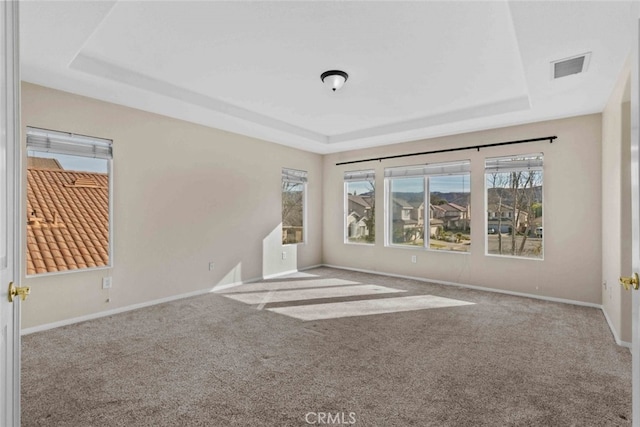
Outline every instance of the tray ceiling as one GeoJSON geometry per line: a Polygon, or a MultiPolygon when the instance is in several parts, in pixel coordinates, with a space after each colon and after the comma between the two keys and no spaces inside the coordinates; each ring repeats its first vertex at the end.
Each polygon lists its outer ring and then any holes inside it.
{"type": "Polygon", "coordinates": [[[242,2],[129,1],[69,2],[29,1],[21,3],[21,55],[23,80],[320,153],[332,152],[602,111],[630,51],[633,17],[638,15],[634,2],[538,2],[516,1],[466,2],[332,2],[242,2]],[[554,80],[550,69],[553,61],[591,52],[588,71],[554,80]],[[320,82],[321,72],[338,68],[350,74],[344,88],[334,93],[320,82]]]}

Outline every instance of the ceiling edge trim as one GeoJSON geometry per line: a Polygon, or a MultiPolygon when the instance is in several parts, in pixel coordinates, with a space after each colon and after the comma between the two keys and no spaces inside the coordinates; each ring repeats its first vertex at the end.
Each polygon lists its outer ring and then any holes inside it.
{"type": "Polygon", "coordinates": [[[276,130],[284,132],[317,142],[327,144],[330,139],[325,135],[311,131],[225,102],[183,88],[164,81],[147,76],[127,69],[103,60],[92,57],[85,54],[78,54],[74,60],[69,64],[69,68],[89,74],[172,98],[190,104],[202,107],[212,111],[276,130]]]}
{"type": "Polygon", "coordinates": [[[412,131],[423,128],[463,121],[471,119],[486,117],[531,109],[529,96],[524,95],[490,103],[482,104],[467,108],[442,113],[401,122],[384,125],[336,135],[330,136],[328,142],[331,144],[374,137],[383,134],[395,134],[412,131]]]}

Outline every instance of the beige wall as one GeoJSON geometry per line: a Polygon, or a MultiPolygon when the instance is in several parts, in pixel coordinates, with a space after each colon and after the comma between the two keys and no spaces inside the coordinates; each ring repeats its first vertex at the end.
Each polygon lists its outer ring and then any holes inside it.
{"type": "Polygon", "coordinates": [[[324,159],[324,195],[323,218],[324,235],[323,258],[326,264],[498,289],[597,304],[601,303],[601,228],[602,224],[601,185],[601,114],[590,115],[387,146],[328,155],[324,159]],[[470,254],[463,254],[385,247],[383,238],[384,198],[384,167],[471,159],[471,191],[472,245],[470,254]],[[484,196],[484,157],[531,153],[544,152],[544,231],[545,237],[544,260],[518,259],[485,255],[484,196]],[[374,246],[343,244],[343,173],[347,171],[374,168],[376,172],[376,242],[374,246]],[[540,137],[557,135],[558,139],[552,144],[541,142],[458,152],[337,166],[337,162],[408,153],[540,137]],[[411,255],[417,255],[417,263],[411,263],[411,255]]]}
{"type": "Polygon", "coordinates": [[[254,279],[323,263],[347,267],[599,304],[604,298],[601,287],[604,271],[602,230],[610,217],[604,212],[602,186],[610,184],[602,173],[605,152],[600,141],[611,132],[602,129],[603,115],[597,114],[328,155],[323,156],[30,84],[22,85],[23,124],[114,139],[114,268],[28,278],[23,282],[32,288],[32,295],[23,310],[23,328],[30,328],[211,288],[216,286],[254,279]],[[472,246],[470,255],[384,247],[384,178],[384,167],[457,160],[471,159],[472,246]],[[484,161],[485,157],[544,152],[545,156],[544,195],[545,260],[519,259],[484,255],[484,161]],[[377,198],[376,210],[378,242],[372,246],[343,244],[343,171],[374,168],[376,172],[377,198]],[[283,247],[280,242],[280,171],[283,166],[309,171],[307,222],[309,226],[308,244],[283,247]],[[336,167],[335,162],[413,152],[547,136],[558,135],[555,143],[541,142],[358,164],[336,167]],[[101,282],[104,276],[113,276],[113,289],[101,290],[101,282]],[[213,272],[207,271],[210,260],[216,264],[213,272]],[[417,255],[417,263],[411,263],[411,255],[417,255]]]}
{"type": "Polygon", "coordinates": [[[602,183],[603,193],[602,197],[603,221],[602,225],[603,245],[602,270],[602,300],[603,308],[610,322],[617,339],[627,342],[631,342],[631,294],[619,285],[618,280],[620,275],[631,276],[631,220],[630,135],[630,64],[626,64],[603,112],[602,146],[602,183]]]}
{"type": "Polygon", "coordinates": [[[114,140],[113,206],[114,248],[114,268],[27,278],[22,282],[32,288],[32,294],[23,307],[23,328],[29,328],[210,288],[224,284],[259,278],[321,263],[322,156],[133,109],[25,83],[22,88],[22,125],[78,133],[114,140]],[[306,170],[309,174],[307,219],[308,225],[308,244],[293,246],[281,246],[281,167],[306,170]],[[103,276],[113,276],[112,290],[101,290],[103,276]],[[208,271],[209,262],[215,262],[215,271],[208,271]],[[288,252],[287,260],[282,260],[282,251],[288,252]]]}

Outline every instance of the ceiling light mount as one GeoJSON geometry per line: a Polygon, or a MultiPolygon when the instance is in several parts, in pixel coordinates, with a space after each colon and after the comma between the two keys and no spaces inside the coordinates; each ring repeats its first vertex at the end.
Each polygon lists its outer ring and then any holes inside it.
{"type": "Polygon", "coordinates": [[[340,89],[348,79],[348,75],[346,72],[339,70],[330,70],[322,73],[321,75],[321,79],[325,85],[329,86],[334,92],[340,89]]]}

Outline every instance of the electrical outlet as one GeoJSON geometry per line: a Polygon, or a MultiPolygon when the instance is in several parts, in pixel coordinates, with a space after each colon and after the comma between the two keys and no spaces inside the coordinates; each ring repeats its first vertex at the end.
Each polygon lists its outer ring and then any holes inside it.
{"type": "Polygon", "coordinates": [[[282,260],[286,260],[287,258],[287,254],[286,252],[282,252],[282,260]]]}
{"type": "Polygon", "coordinates": [[[110,277],[103,277],[102,282],[102,289],[110,289],[112,286],[112,277],[108,276],[110,277]]]}
{"type": "Polygon", "coordinates": [[[210,262],[208,266],[209,271],[213,271],[215,267],[215,266],[214,262],[210,262]]]}
{"type": "Polygon", "coordinates": [[[411,262],[413,263],[417,263],[417,257],[416,255],[412,255],[411,258],[411,262]]]}

